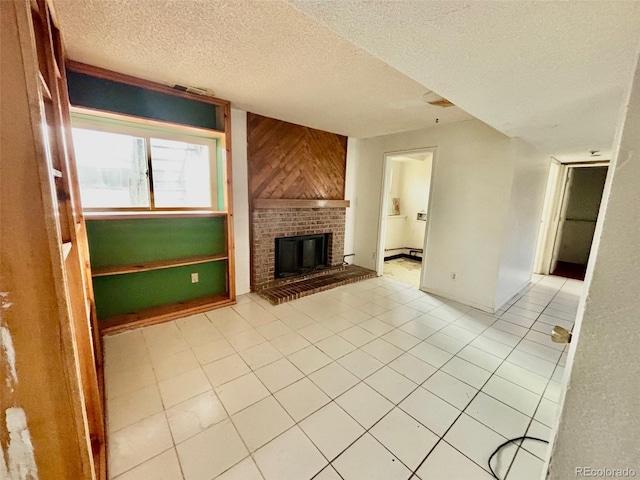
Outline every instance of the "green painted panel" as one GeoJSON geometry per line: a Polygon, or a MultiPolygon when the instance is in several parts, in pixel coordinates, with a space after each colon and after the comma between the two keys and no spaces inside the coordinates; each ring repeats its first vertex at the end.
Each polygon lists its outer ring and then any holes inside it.
{"type": "Polygon", "coordinates": [[[75,106],[79,106],[108,111],[168,122],[215,130],[222,130],[224,126],[216,124],[217,118],[217,107],[212,104],[145,89],[140,87],[122,83],[68,70],[67,79],[70,103],[75,106]]]}
{"type": "Polygon", "coordinates": [[[91,265],[94,268],[177,259],[195,256],[224,254],[226,250],[225,221],[223,217],[186,217],[182,218],[86,220],[89,244],[91,265]]]}
{"type": "Polygon", "coordinates": [[[136,312],[142,309],[164,305],[219,294],[223,294],[227,291],[226,278],[227,261],[218,261],[200,264],[127,274],[99,277],[94,277],[93,282],[97,313],[99,319],[104,319],[116,315],[136,312]],[[199,283],[191,283],[191,273],[199,273],[199,283]]]}

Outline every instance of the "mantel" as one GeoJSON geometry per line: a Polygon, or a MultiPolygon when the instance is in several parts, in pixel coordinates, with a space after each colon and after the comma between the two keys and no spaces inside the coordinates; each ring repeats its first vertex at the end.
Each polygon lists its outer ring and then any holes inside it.
{"type": "Polygon", "coordinates": [[[298,199],[255,199],[253,202],[253,209],[267,209],[290,208],[345,208],[350,206],[350,200],[320,200],[298,199]]]}

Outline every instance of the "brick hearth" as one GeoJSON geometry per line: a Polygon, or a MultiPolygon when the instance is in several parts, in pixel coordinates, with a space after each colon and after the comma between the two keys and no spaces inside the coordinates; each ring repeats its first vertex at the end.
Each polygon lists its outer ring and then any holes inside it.
{"type": "Polygon", "coordinates": [[[259,289],[261,285],[274,280],[275,276],[275,238],[282,237],[315,234],[329,233],[328,257],[330,266],[342,265],[344,252],[345,208],[262,208],[253,210],[252,219],[253,231],[252,254],[253,261],[252,268],[252,282],[254,289],[259,289]]]}

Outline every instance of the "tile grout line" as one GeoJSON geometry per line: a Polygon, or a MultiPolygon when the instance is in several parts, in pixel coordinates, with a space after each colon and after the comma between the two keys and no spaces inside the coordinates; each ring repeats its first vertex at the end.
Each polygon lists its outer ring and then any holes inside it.
{"type": "MultiPolygon", "coordinates": [[[[508,356],[507,355],[493,373],[476,393],[473,398],[469,401],[465,407],[454,421],[440,438],[438,442],[434,446],[428,453],[409,478],[409,480],[411,479],[413,475],[417,476],[417,472],[433,451],[442,440],[449,445],[461,454],[480,467],[486,471],[483,466],[480,465],[458,449],[445,440],[444,438],[450,430],[456,423],[465,412],[469,406],[473,401],[479,394],[500,367],[503,364],[507,361],[508,356]]],[[[509,471],[515,460],[517,454],[520,447],[518,446],[510,463],[505,476],[505,480],[507,478],[509,471]]],[[[473,417],[471,417],[479,423],[493,431],[499,435],[504,437],[501,433],[497,432],[490,427],[477,420],[473,417]]],[[[524,335],[520,340],[516,346],[512,347],[511,351],[509,355],[513,352],[524,338],[524,335]]],[[[533,286],[537,285],[540,280],[533,285],[528,286],[526,291],[529,292],[533,286]]],[[[530,422],[532,421],[535,414],[535,410],[533,415],[530,418],[530,422]]],[[[530,425],[530,423],[525,430],[525,434],[527,432],[530,425]]],[[[542,399],[544,394],[544,390],[540,397],[542,399]]],[[[511,408],[514,408],[509,405],[505,404],[506,405],[511,408]]],[[[497,400],[504,404],[499,399],[495,399],[497,400]]],[[[496,318],[496,322],[497,321],[500,317],[496,318]]],[[[519,291],[516,295],[520,295],[519,291]]],[[[552,301],[550,299],[549,303],[552,301]]],[[[481,334],[477,335],[480,336],[481,334]]]]}
{"type": "MultiPolygon", "coordinates": [[[[300,310],[295,307],[300,313],[300,314],[308,317],[314,322],[308,326],[314,325],[318,325],[325,326],[321,323],[325,320],[334,316],[339,316],[348,321],[353,326],[343,330],[337,331],[333,330],[329,328],[327,329],[331,332],[329,336],[322,338],[315,342],[311,343],[306,347],[304,347],[297,351],[303,350],[310,346],[314,346],[316,350],[322,353],[330,359],[329,363],[328,363],[313,371],[308,374],[303,373],[305,372],[300,372],[303,376],[302,378],[293,383],[286,386],[275,392],[271,392],[268,388],[266,389],[269,393],[269,396],[273,396],[276,401],[285,411],[290,418],[290,415],[287,410],[283,407],[275,396],[275,393],[288,387],[305,378],[307,379],[314,385],[322,390],[310,377],[314,373],[324,368],[325,367],[334,363],[338,364],[342,368],[346,368],[340,364],[339,360],[348,355],[358,350],[367,355],[370,356],[377,361],[381,359],[368,353],[367,351],[363,350],[363,347],[378,340],[381,340],[392,346],[393,348],[397,349],[402,352],[392,358],[387,362],[382,361],[381,366],[363,378],[359,378],[357,375],[354,377],[358,378],[358,382],[334,398],[330,398],[329,402],[313,412],[308,415],[299,421],[292,420],[294,421],[294,425],[289,428],[272,439],[264,445],[255,450],[257,451],[262,448],[269,443],[279,436],[288,431],[295,426],[299,426],[300,423],[318,411],[326,406],[330,403],[336,403],[337,407],[342,411],[343,411],[358,424],[360,424],[351,415],[343,409],[335,401],[336,399],[357,386],[361,383],[363,383],[371,388],[366,382],[365,380],[369,378],[386,367],[390,368],[393,372],[399,375],[415,384],[417,388],[414,388],[404,397],[397,402],[392,401],[393,408],[382,417],[375,422],[372,426],[367,429],[344,449],[331,460],[326,457],[323,452],[318,449],[324,458],[329,462],[328,465],[332,465],[332,462],[338,458],[351,446],[366,434],[373,428],[381,421],[385,418],[396,408],[400,408],[399,406],[404,400],[415,392],[419,388],[423,386],[426,381],[430,378],[436,373],[442,370],[452,359],[457,357],[463,361],[468,361],[461,357],[456,356],[465,348],[471,344],[474,340],[483,335],[486,330],[493,327],[497,320],[501,319],[501,317],[493,316],[494,320],[492,323],[485,327],[483,331],[478,333],[477,331],[466,330],[475,335],[474,337],[464,343],[456,352],[452,354],[449,350],[443,350],[452,355],[450,359],[432,373],[425,380],[418,384],[413,380],[397,370],[390,365],[394,362],[399,358],[407,354],[408,354],[417,359],[417,360],[433,367],[433,365],[431,365],[427,362],[411,353],[409,351],[422,343],[425,343],[432,347],[441,349],[441,347],[435,344],[426,341],[437,333],[441,333],[455,340],[459,340],[455,337],[441,331],[448,326],[453,325],[456,320],[463,317],[469,311],[471,311],[471,309],[459,316],[454,319],[448,320],[443,320],[447,323],[441,327],[437,329],[433,329],[432,327],[425,327],[430,328],[434,331],[430,335],[422,339],[418,337],[415,337],[411,334],[401,329],[401,327],[421,316],[430,314],[428,313],[442,306],[448,305],[448,303],[444,302],[440,305],[435,306],[426,312],[419,310],[415,309],[419,314],[403,322],[402,324],[398,325],[394,323],[390,323],[386,321],[379,318],[378,317],[383,314],[391,311],[398,308],[405,307],[414,308],[410,306],[408,304],[419,300],[421,298],[419,297],[409,298],[406,297],[391,308],[382,307],[386,309],[385,311],[373,316],[365,311],[364,313],[370,316],[369,318],[356,323],[343,316],[344,312],[340,310],[329,316],[329,317],[317,319],[309,315],[304,311],[300,310]],[[372,319],[376,319],[384,323],[392,328],[392,329],[379,335],[375,333],[371,332],[365,328],[363,329],[370,334],[374,335],[375,337],[367,342],[359,346],[358,345],[354,345],[348,340],[341,336],[340,333],[354,326],[360,326],[360,324],[372,319]],[[321,348],[317,346],[318,343],[332,337],[338,337],[350,344],[354,346],[354,350],[353,350],[335,358],[331,355],[327,355],[321,348]],[[398,330],[404,334],[414,338],[418,341],[415,345],[408,349],[406,349],[403,347],[399,347],[393,343],[387,340],[383,337],[393,332],[398,330]]],[[[520,339],[516,345],[512,347],[499,341],[497,342],[511,347],[510,353],[501,361],[499,366],[491,372],[491,374],[487,380],[483,385],[476,393],[473,398],[461,412],[453,423],[449,427],[442,436],[436,435],[438,436],[438,440],[434,446],[429,452],[423,461],[419,464],[417,468],[413,473],[414,474],[419,469],[422,464],[435,448],[444,437],[455,423],[457,422],[460,417],[466,410],[471,402],[476,398],[478,394],[486,384],[493,376],[498,374],[495,373],[500,366],[506,362],[508,357],[517,347],[524,340],[526,336],[529,332],[534,331],[530,326],[527,333],[522,337],[520,339]]],[[[246,375],[249,373],[253,373],[260,382],[266,388],[261,379],[254,373],[258,370],[280,360],[285,359],[290,363],[299,371],[299,368],[289,359],[289,355],[297,352],[292,352],[291,354],[285,355],[281,352],[279,352],[282,356],[277,359],[255,368],[251,367],[240,353],[248,349],[238,350],[234,346],[234,353],[228,355],[238,355],[246,366],[249,368],[249,372],[246,375]]],[[[236,432],[242,441],[246,449],[249,453],[249,455],[227,469],[219,474],[220,475],[224,474],[227,471],[248,458],[251,457],[255,464],[255,459],[253,459],[253,453],[249,451],[244,439],[238,430],[232,418],[232,415],[229,415],[227,408],[222,403],[219,398],[215,389],[211,383],[212,390],[214,394],[224,409],[228,419],[230,420],[236,432]]],[[[544,389],[540,395],[540,399],[534,413],[530,418],[529,425],[528,423],[527,430],[528,430],[533,421],[533,418],[538,409],[541,402],[544,398],[544,394],[548,388],[549,383],[552,381],[553,372],[552,376],[547,378],[547,382],[544,389]]],[[[411,286],[405,286],[398,290],[392,290],[382,298],[390,297],[394,295],[401,294],[403,291],[414,290],[411,286]]],[[[348,308],[355,308],[361,311],[364,311],[359,308],[360,307],[370,303],[370,301],[360,305],[359,307],[354,307],[354,306],[342,301],[338,298],[335,298],[335,301],[345,304],[348,308]]],[[[554,295],[544,308],[546,309],[552,302],[561,291],[566,281],[559,287],[554,295]]],[[[205,315],[209,322],[221,335],[223,339],[227,339],[227,335],[219,331],[212,319],[205,315]]],[[[519,293],[517,299],[511,303],[508,307],[503,313],[505,313],[519,301],[525,294],[519,293]]],[[[387,450],[395,457],[395,454],[392,452],[374,436],[372,435],[375,440],[387,450]]],[[[529,285],[526,291],[527,293],[531,291],[533,287],[539,284],[540,278],[535,284],[529,285]]],[[[381,284],[379,286],[364,290],[361,293],[369,292],[378,288],[384,288],[381,284]]],[[[246,409],[267,398],[266,396],[264,399],[261,399],[248,406],[236,413],[236,414],[246,409]]],[[[255,346],[263,344],[268,342],[269,343],[277,337],[270,339],[263,337],[265,342],[261,342],[255,346]]],[[[159,385],[159,381],[156,374],[155,369],[152,361],[151,366],[154,372],[154,376],[156,377],[156,385],[159,385]]],[[[145,344],[148,353],[150,353],[146,336],[142,334],[145,344]]],[[[175,449],[177,446],[175,442],[175,438],[173,436],[173,432],[170,430],[172,436],[172,440],[173,446],[171,449],[175,449]]],[[[562,353],[555,365],[554,370],[554,374],[562,358],[562,353]]],[[[510,465],[510,469],[515,459],[517,454],[521,447],[522,446],[518,446],[516,453],[514,456],[510,465]]],[[[273,321],[283,321],[282,317],[277,316],[279,315],[274,315],[273,321]]],[[[314,446],[316,444],[310,439],[303,428],[299,427],[314,446]]],[[[280,337],[294,332],[297,333],[299,329],[294,329],[292,328],[290,332],[279,336],[280,337]]],[[[257,327],[252,324],[245,319],[251,327],[251,329],[257,331],[257,327]]],[[[202,365],[198,360],[198,368],[202,370],[205,365],[202,365]]],[[[262,307],[259,303],[248,297],[249,300],[259,306],[262,307]]],[[[539,317],[544,311],[538,313],[538,316],[534,319],[533,323],[535,323],[539,317]]],[[[190,342],[186,342],[191,351],[193,352],[193,348],[190,342]]],[[[177,325],[180,332],[184,335],[187,334],[177,325]]],[[[484,368],[478,366],[473,363],[469,362],[470,364],[482,369],[485,370],[484,368]]],[[[166,414],[166,409],[164,410],[165,418],[168,424],[168,418],[166,414]]],[[[494,399],[512,408],[514,408],[510,406],[498,399],[494,399]]],[[[416,419],[406,412],[402,411],[410,417],[417,421],[416,419]]],[[[182,470],[182,464],[180,461],[179,456],[178,458],[179,464],[182,470]]],[[[160,395],[160,398],[164,408],[164,401],[160,395]]],[[[480,349],[484,353],[491,355],[490,353],[480,349]]],[[[217,359],[212,362],[207,362],[209,364],[222,359],[217,359]]],[[[352,376],[354,374],[348,369],[346,369],[352,376]]],[[[328,466],[326,465],[324,466],[318,474],[328,466]]],[[[454,376],[452,377],[459,381],[460,379],[454,376]]],[[[157,456],[169,450],[166,450],[155,456],[157,456]]],[[[256,463],[256,466],[261,473],[262,474],[261,470],[259,468],[256,463]]],[[[234,310],[238,315],[242,316],[240,313],[234,310]]],[[[528,339],[526,340],[536,343],[535,341],[528,339]]],[[[405,464],[399,458],[400,463],[405,464]]],[[[533,355],[534,357],[541,358],[536,355],[533,355]]],[[[507,382],[512,383],[507,379],[505,379],[507,382]]],[[[489,337],[484,337],[489,339],[494,340],[489,337]]],[[[448,375],[451,375],[444,371],[442,371],[448,375]]],[[[376,389],[373,390],[380,394],[376,389]]],[[[503,319],[504,322],[509,320],[503,319]]],[[[194,397],[190,397],[187,401],[194,397]]],[[[309,340],[305,338],[306,342],[309,340]]],[[[467,382],[461,381],[465,384],[467,382]]],[[[432,431],[431,430],[427,428],[428,431],[432,431]]],[[[268,324],[273,322],[267,322],[268,324]]],[[[459,328],[465,328],[459,326],[459,328]]],[[[543,357],[542,360],[546,360],[543,357]]],[[[245,375],[241,375],[239,378],[245,375]]],[[[489,427],[490,430],[494,430],[489,427]]],[[[194,435],[188,438],[192,438],[194,435]]],[[[137,465],[131,468],[135,468],[137,465]]],[[[477,388],[475,387],[472,385],[473,388],[477,388]]],[[[520,386],[515,384],[513,385],[520,386]]],[[[411,471],[411,468],[408,469],[411,471]]],[[[186,439],[182,441],[186,441],[186,439]]],[[[384,397],[384,395],[381,396],[384,397]]]]}

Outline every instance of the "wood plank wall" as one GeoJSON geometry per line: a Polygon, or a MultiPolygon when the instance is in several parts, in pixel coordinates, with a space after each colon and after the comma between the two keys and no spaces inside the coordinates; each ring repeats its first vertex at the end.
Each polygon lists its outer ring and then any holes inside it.
{"type": "Polygon", "coordinates": [[[344,199],[346,165],[347,137],[254,114],[248,112],[247,119],[249,190],[252,199],[322,199],[327,200],[344,199]]]}

